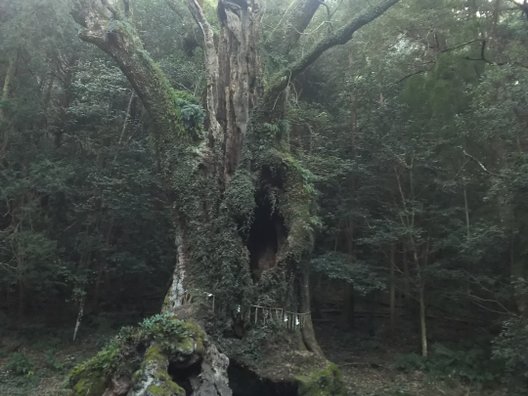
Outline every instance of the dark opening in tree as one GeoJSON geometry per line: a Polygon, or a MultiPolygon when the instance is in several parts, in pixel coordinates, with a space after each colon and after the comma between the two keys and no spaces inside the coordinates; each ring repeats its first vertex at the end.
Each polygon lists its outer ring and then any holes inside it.
{"type": "MultiPolygon", "coordinates": [[[[165,185],[174,201],[171,206],[177,247],[177,259],[172,283],[164,302],[163,310],[177,316],[184,304],[189,316],[205,327],[214,317],[217,339],[208,340],[207,346],[194,345],[203,355],[199,385],[191,382],[195,394],[231,395],[227,382],[226,355],[248,368],[250,354],[238,353],[234,344],[255,345],[248,337],[238,341],[223,329],[231,327],[232,312],[242,313],[245,307],[263,302],[288,312],[303,313],[306,318],[304,325],[281,336],[287,347],[274,350],[262,347],[265,356],[250,369],[261,379],[272,375],[265,371],[274,364],[265,364],[266,356],[274,361],[283,361],[286,357],[272,355],[292,352],[297,345],[306,352],[295,366],[304,372],[309,366],[315,373],[330,367],[316,342],[309,312],[309,271],[308,260],[313,244],[316,195],[310,173],[291,150],[287,128],[288,86],[328,49],[348,42],[356,31],[378,17],[399,0],[383,0],[351,20],[334,33],[322,37],[307,51],[280,70],[266,70],[258,43],[262,41],[263,28],[260,24],[265,3],[258,0],[219,0],[215,11],[209,2],[186,0],[187,8],[201,31],[206,83],[204,109],[196,97],[174,87],[167,75],[145,50],[134,20],[121,11],[121,1],[76,0],[73,15],[81,27],[80,38],[97,46],[113,58],[127,78],[152,120],[152,139],[165,185]],[[215,295],[215,307],[208,317],[186,297],[194,293],[215,295]],[[248,237],[239,234],[240,224],[251,225],[248,237]],[[263,272],[273,269],[273,279],[262,276],[263,272]],[[208,18],[216,13],[218,23],[211,23],[208,18]],[[223,347],[220,354],[214,347],[216,342],[223,347]],[[203,386],[209,393],[195,393],[203,386]]],[[[287,59],[322,2],[314,0],[294,0],[284,22],[287,30],[277,29],[278,40],[287,44],[277,50],[287,59]]],[[[154,378],[143,378],[134,386],[146,388],[155,381],[164,382],[163,376],[154,378]]],[[[280,377],[296,382],[303,382],[289,371],[280,377]]],[[[339,388],[341,380],[331,374],[328,380],[339,388]]],[[[178,8],[180,1],[168,0],[171,8],[178,8]]],[[[307,379],[311,384],[319,375],[307,379]]],[[[344,394],[336,390],[333,395],[344,394]]]]}
{"type": "Polygon", "coordinates": [[[254,217],[251,228],[247,246],[250,253],[250,265],[252,277],[255,282],[258,282],[263,272],[274,267],[277,263],[277,254],[285,232],[282,218],[281,217],[268,194],[261,192],[256,197],[257,206],[254,212],[254,217]]]}
{"type": "Polygon", "coordinates": [[[197,362],[187,367],[182,367],[181,363],[174,361],[169,361],[168,372],[173,381],[183,388],[188,395],[192,394],[193,390],[192,382],[197,381],[201,370],[201,361],[197,361],[197,362]]]}

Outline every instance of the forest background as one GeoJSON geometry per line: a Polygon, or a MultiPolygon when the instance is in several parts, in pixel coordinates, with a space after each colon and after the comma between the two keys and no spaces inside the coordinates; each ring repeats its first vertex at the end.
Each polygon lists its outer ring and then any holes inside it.
{"type": "MultiPolygon", "coordinates": [[[[456,389],[526,394],[528,375],[528,198],[528,8],[520,2],[501,0],[405,0],[359,31],[350,42],[332,49],[289,83],[288,110],[281,124],[267,124],[268,134],[286,133],[290,150],[314,188],[319,209],[311,222],[316,235],[311,263],[312,314],[317,334],[333,334],[320,342],[327,354],[366,377],[388,365],[406,373],[426,373],[444,381],[454,379],[456,389]],[[343,348],[352,350],[350,357],[338,355],[343,348]]],[[[95,328],[103,339],[120,327],[158,312],[170,282],[177,254],[171,214],[173,203],[160,176],[162,165],[149,132],[154,126],[133,88],[110,57],[78,39],[78,26],[71,15],[71,2],[64,0],[0,1],[0,302],[2,382],[10,388],[22,378],[26,387],[40,387],[39,369],[61,373],[74,364],[50,356],[48,351],[84,347],[95,328]],[[41,334],[46,355],[26,346],[41,334]],[[77,345],[68,343],[82,308],[77,345]]],[[[132,3],[133,23],[150,55],[158,63],[174,87],[200,99],[207,90],[201,34],[183,1],[177,8],[161,0],[137,0],[132,3]]],[[[325,1],[300,39],[300,53],[366,8],[360,0],[325,1]]],[[[285,1],[269,0],[264,8],[260,46],[270,75],[287,61],[274,51],[278,45],[275,35],[289,9],[285,1]]],[[[406,385],[416,379],[405,376],[403,383],[364,390],[362,394],[417,394],[406,385]]]]}

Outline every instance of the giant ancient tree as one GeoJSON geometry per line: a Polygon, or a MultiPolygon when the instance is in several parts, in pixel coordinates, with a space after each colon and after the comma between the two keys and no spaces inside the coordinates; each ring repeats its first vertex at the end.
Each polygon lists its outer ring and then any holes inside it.
{"type": "MultiPolygon", "coordinates": [[[[164,182],[173,202],[173,215],[178,253],[172,284],[167,294],[163,309],[182,318],[192,318],[202,325],[210,336],[204,348],[194,348],[195,357],[178,365],[183,369],[201,360],[201,381],[190,381],[195,394],[231,394],[226,382],[226,355],[239,365],[249,367],[260,375],[292,382],[294,372],[281,370],[285,358],[276,359],[277,355],[299,351],[294,366],[306,366],[307,362],[324,362],[313,333],[309,311],[308,260],[312,246],[314,223],[314,192],[309,175],[289,149],[287,118],[288,86],[329,48],[347,43],[356,31],[381,15],[399,0],[383,0],[322,39],[300,57],[293,60],[269,81],[263,81],[263,64],[259,55],[261,8],[260,0],[219,0],[217,7],[218,25],[207,20],[200,0],[187,0],[188,7],[202,33],[207,87],[203,103],[173,88],[162,71],[145,50],[129,18],[129,1],[95,0],[76,0],[73,15],[81,27],[80,38],[95,45],[112,57],[129,80],[152,120],[152,139],[161,167],[164,182]],[[285,347],[267,349],[259,364],[250,364],[240,351],[249,336],[250,324],[259,323],[266,316],[270,321],[280,308],[280,321],[296,321],[281,333],[285,347]],[[284,315],[285,310],[296,314],[289,317],[284,315]],[[222,355],[213,344],[221,345],[222,355]]],[[[283,27],[275,32],[276,48],[286,60],[324,0],[295,0],[283,22],[283,27]]],[[[168,375],[157,373],[147,361],[142,376],[135,376],[132,394],[154,394],[147,391],[154,382],[165,389],[168,394],[178,394],[177,387],[167,387],[168,375]]],[[[171,358],[162,352],[155,367],[171,365],[171,358]]]]}

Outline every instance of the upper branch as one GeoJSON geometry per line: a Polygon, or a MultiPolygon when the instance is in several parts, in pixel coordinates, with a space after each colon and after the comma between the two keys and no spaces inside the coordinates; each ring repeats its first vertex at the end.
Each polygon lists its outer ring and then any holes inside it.
{"type": "Polygon", "coordinates": [[[286,54],[296,45],[300,37],[308,26],[313,18],[316,12],[323,3],[324,5],[324,0],[295,0],[286,16],[287,20],[272,36],[272,41],[275,45],[279,45],[279,49],[281,53],[286,54]]]}
{"type": "Polygon", "coordinates": [[[523,16],[526,16],[528,19],[528,2],[527,0],[523,0],[521,4],[519,1],[511,0],[518,9],[522,12],[523,16]]]}
{"type": "Polygon", "coordinates": [[[113,58],[119,67],[126,76],[158,128],[158,133],[177,132],[182,130],[181,124],[175,101],[175,93],[167,77],[145,50],[137,32],[120,11],[117,0],[76,0],[72,13],[73,18],[82,28],[79,35],[82,40],[94,44],[113,58]]]}
{"type": "Polygon", "coordinates": [[[346,25],[342,27],[336,32],[324,38],[320,41],[306,54],[298,60],[292,63],[287,67],[276,77],[268,90],[267,95],[274,96],[286,88],[290,80],[294,78],[298,75],[314,62],[326,51],[334,46],[346,44],[352,37],[355,32],[379,17],[400,0],[386,0],[355,18],[346,25]]]}
{"type": "MultiPolygon", "coordinates": [[[[188,7],[195,21],[199,27],[202,33],[204,42],[204,47],[205,67],[207,82],[207,109],[209,117],[209,129],[212,136],[215,140],[220,138],[221,128],[216,118],[217,104],[217,94],[219,75],[219,64],[218,51],[215,42],[213,29],[207,20],[200,4],[198,0],[187,0],[188,7]]],[[[172,8],[175,9],[175,0],[168,0],[172,8]]]]}

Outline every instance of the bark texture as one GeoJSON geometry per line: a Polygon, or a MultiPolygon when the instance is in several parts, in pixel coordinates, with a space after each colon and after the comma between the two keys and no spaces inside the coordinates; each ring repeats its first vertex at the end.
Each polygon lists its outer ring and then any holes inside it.
{"type": "MultiPolygon", "coordinates": [[[[315,223],[315,193],[308,173],[290,152],[287,125],[285,121],[288,82],[332,46],[346,42],[357,29],[373,20],[398,1],[388,0],[355,19],[335,35],[322,41],[275,79],[268,90],[263,90],[261,62],[259,58],[260,7],[258,0],[219,0],[217,8],[220,30],[216,33],[205,17],[199,0],[187,0],[188,7],[202,33],[207,83],[205,112],[195,99],[173,89],[167,78],[144,49],[137,33],[128,21],[123,3],[109,0],[77,0],[73,18],[83,27],[79,37],[96,45],[112,57],[126,76],[154,122],[153,136],[165,183],[174,202],[173,219],[176,228],[177,260],[172,283],[165,300],[163,310],[178,317],[198,320],[206,330],[217,334],[215,341],[223,347],[220,353],[213,343],[201,354],[200,383],[191,381],[195,394],[228,395],[226,354],[260,375],[284,379],[296,373],[270,372],[270,367],[280,368],[284,359],[291,359],[293,344],[304,352],[294,355],[299,368],[311,360],[316,373],[308,382],[318,378],[318,370],[327,370],[332,381],[337,380],[334,369],[328,370],[328,363],[322,356],[314,334],[310,316],[309,263],[315,223]],[[250,323],[259,323],[258,310],[253,311],[255,306],[287,312],[292,323],[282,352],[264,348],[260,364],[251,363],[243,352],[251,335],[250,323]]],[[[298,0],[286,46],[293,46],[321,3],[309,0],[298,0]]],[[[133,389],[144,389],[157,380],[147,373],[165,371],[171,362],[169,356],[161,356],[155,363],[154,371],[145,364],[145,374],[133,389]]],[[[169,387],[166,394],[176,394],[176,387],[169,387]]]]}
{"type": "Polygon", "coordinates": [[[6,117],[6,113],[3,106],[6,106],[9,99],[10,92],[13,79],[15,75],[16,63],[16,57],[9,58],[7,69],[3,81],[1,94],[0,99],[0,124],[2,131],[0,135],[0,160],[4,157],[6,149],[8,144],[9,136],[8,128],[6,124],[7,122],[6,117]]]}
{"type": "Polygon", "coordinates": [[[271,37],[272,45],[279,47],[279,50],[282,54],[287,56],[290,51],[294,49],[301,36],[312,20],[312,19],[317,11],[324,2],[323,0],[295,0],[290,6],[286,15],[280,22],[280,26],[277,27],[274,33],[271,37]]]}

